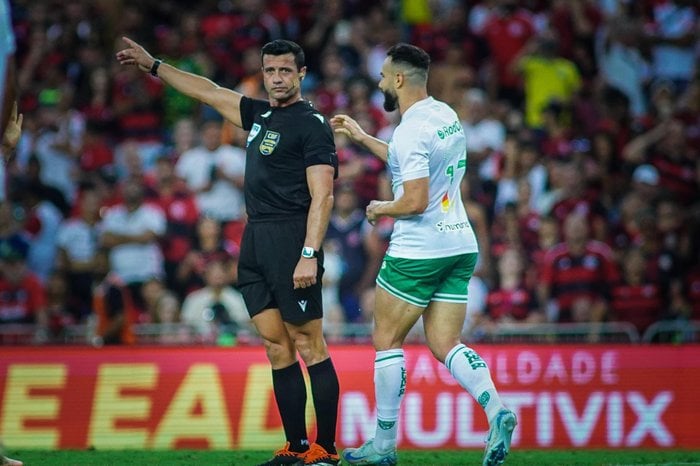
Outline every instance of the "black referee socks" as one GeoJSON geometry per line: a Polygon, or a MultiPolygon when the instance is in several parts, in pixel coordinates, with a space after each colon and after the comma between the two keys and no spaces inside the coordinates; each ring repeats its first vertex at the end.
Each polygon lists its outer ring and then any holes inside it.
{"type": "Polygon", "coordinates": [[[305,452],[309,446],[305,423],[305,409],[307,398],[306,388],[300,364],[297,360],[295,363],[285,368],[272,370],[272,377],[275,396],[286,437],[290,444],[290,450],[296,452],[305,452]]]}
{"type": "Polygon", "coordinates": [[[317,437],[316,442],[325,449],[328,453],[336,454],[335,440],[339,395],[339,384],[337,375],[330,357],[319,363],[307,367],[310,378],[312,393],[317,421],[317,437]]]}

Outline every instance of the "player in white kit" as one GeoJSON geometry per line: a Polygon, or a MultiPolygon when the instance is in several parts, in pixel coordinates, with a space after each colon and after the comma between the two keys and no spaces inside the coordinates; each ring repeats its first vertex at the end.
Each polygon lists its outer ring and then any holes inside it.
{"type": "Polygon", "coordinates": [[[388,144],[369,135],[348,115],[339,115],[330,120],[334,130],[347,135],[387,163],[391,174],[394,199],[390,201],[372,201],[365,212],[371,224],[383,215],[393,217],[395,222],[390,244],[377,278],[373,341],[376,351],[374,374],[377,420],[375,436],[358,448],[346,448],[342,455],[344,461],[353,465],[396,465],[397,424],[401,400],[405,392],[407,379],[402,344],[413,325],[422,316],[428,346],[436,358],[444,363],[454,377],[485,410],[490,425],[483,465],[502,465],[509,450],[516,419],[513,412],[504,407],[492,381],[488,367],[478,354],[460,342],[466,310],[468,284],[477,262],[478,245],[461,199],[460,184],[467,168],[466,141],[458,116],[449,106],[428,96],[426,88],[430,58],[423,49],[407,44],[397,44],[388,51],[382,69],[379,87],[385,97],[384,107],[388,111],[400,110],[401,121],[388,144]]]}

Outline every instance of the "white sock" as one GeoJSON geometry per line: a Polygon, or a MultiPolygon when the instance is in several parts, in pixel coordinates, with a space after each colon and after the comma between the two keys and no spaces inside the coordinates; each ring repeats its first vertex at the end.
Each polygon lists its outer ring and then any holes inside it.
{"type": "Polygon", "coordinates": [[[374,441],[375,450],[379,453],[386,453],[396,448],[397,438],[399,410],[401,401],[405,392],[406,376],[404,353],[402,349],[392,349],[390,350],[380,351],[376,353],[374,369],[375,397],[377,405],[377,423],[374,441]]]}
{"type": "Polygon", "coordinates": [[[485,411],[489,424],[504,406],[496,390],[490,375],[490,371],[485,362],[473,349],[467,347],[463,344],[457,344],[448,354],[445,361],[446,367],[463,388],[465,388],[485,411]]]}

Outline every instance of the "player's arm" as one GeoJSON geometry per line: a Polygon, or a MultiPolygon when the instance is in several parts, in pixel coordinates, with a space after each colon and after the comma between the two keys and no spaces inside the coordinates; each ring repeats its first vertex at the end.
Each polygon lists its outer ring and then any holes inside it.
{"type": "Polygon", "coordinates": [[[371,201],[366,210],[366,215],[371,224],[374,224],[379,217],[386,216],[397,218],[417,215],[423,213],[427,208],[429,197],[429,177],[425,177],[404,181],[403,186],[404,194],[397,199],[390,201],[371,201]]]}
{"type": "Polygon", "coordinates": [[[333,192],[334,166],[323,164],[316,164],[306,168],[307,181],[311,197],[311,203],[309,209],[305,242],[305,246],[311,246],[316,250],[320,249],[322,243],[325,236],[334,202],[333,192]]]}
{"type": "Polygon", "coordinates": [[[2,96],[0,122],[0,141],[10,120],[13,106],[16,105],[16,80],[15,61],[14,54],[4,57],[0,57],[0,60],[5,60],[6,75],[0,79],[0,84],[4,83],[4,89],[0,88],[0,96],[2,96]]]}
{"type": "MultiPolygon", "coordinates": [[[[207,78],[191,73],[183,71],[164,62],[159,65],[156,75],[164,82],[184,94],[216,109],[219,113],[238,127],[243,127],[240,113],[240,103],[243,95],[230,89],[221,87],[207,78]]],[[[145,72],[150,72],[156,60],[153,56],[140,45],[127,37],[122,38],[128,44],[128,48],[119,51],[116,56],[121,65],[135,65],[145,72]]]]}
{"type": "Polygon", "coordinates": [[[335,132],[347,135],[353,141],[362,145],[366,148],[373,154],[385,162],[387,161],[388,147],[387,143],[377,138],[370,135],[364,131],[356,121],[347,115],[340,114],[331,118],[330,122],[331,126],[335,132]]]}
{"type": "MultiPolygon", "coordinates": [[[[335,166],[324,164],[316,164],[306,167],[307,181],[311,197],[311,201],[308,213],[306,233],[304,245],[312,248],[318,252],[325,236],[334,202],[333,191],[333,183],[335,170],[335,166]]],[[[317,258],[305,258],[301,257],[294,272],[293,278],[294,288],[303,288],[316,283],[317,269],[317,258]]]]}

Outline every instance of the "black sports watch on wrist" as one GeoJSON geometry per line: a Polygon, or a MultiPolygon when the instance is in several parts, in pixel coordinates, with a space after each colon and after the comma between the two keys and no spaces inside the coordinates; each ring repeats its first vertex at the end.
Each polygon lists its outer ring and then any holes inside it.
{"type": "Polygon", "coordinates": [[[302,249],[301,254],[302,257],[307,259],[314,258],[318,256],[318,251],[314,250],[313,248],[308,246],[304,246],[302,249]]]}
{"type": "Polygon", "coordinates": [[[157,77],[158,77],[158,69],[161,64],[162,64],[162,60],[158,59],[155,59],[151,67],[149,72],[152,76],[157,77]]]}

